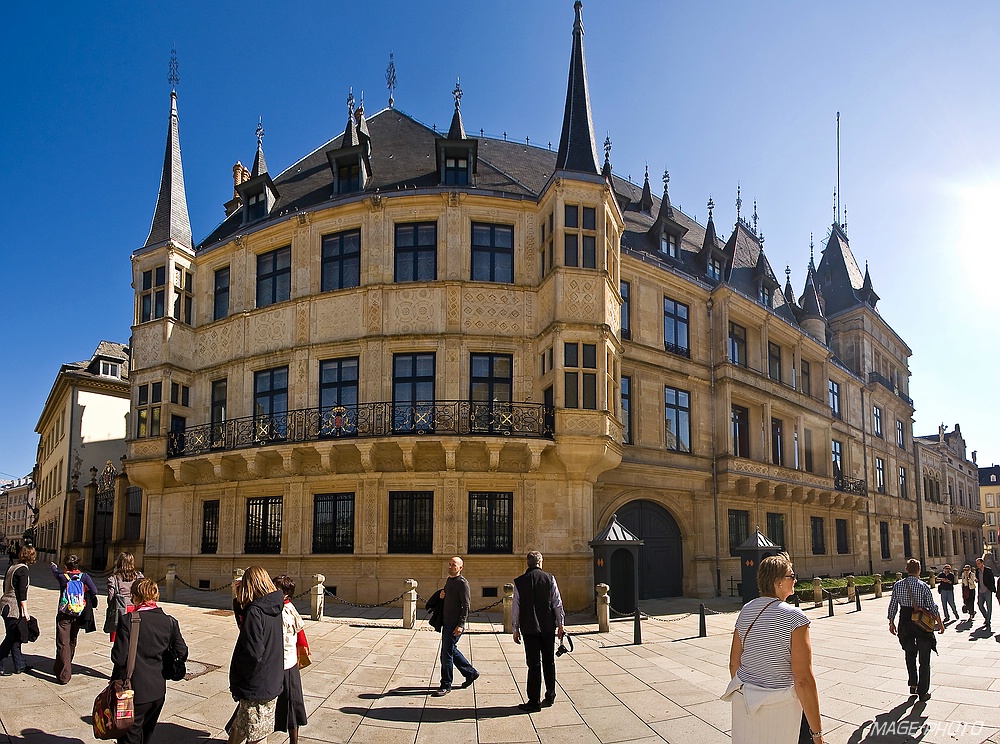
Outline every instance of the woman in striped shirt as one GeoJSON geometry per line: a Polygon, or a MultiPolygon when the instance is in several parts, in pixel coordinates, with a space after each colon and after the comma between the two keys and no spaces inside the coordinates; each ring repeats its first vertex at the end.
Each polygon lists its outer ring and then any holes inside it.
{"type": "Polygon", "coordinates": [[[798,741],[803,714],[808,724],[810,736],[815,744],[823,744],[818,694],[812,666],[809,620],[801,610],[783,602],[794,590],[795,578],[790,557],[785,553],[765,558],[760,564],[757,577],[760,596],[744,605],[736,622],[730,654],[730,670],[732,680],[723,698],[732,702],[732,744],[794,744],[798,741]]]}

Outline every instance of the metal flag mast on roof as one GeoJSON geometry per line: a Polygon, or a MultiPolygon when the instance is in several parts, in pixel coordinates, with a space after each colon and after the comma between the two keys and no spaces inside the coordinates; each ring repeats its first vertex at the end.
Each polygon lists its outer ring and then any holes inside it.
{"type": "Polygon", "coordinates": [[[836,200],[836,211],[835,220],[839,225],[840,217],[840,204],[839,197],[841,189],[840,180],[840,114],[839,110],[836,114],[837,134],[837,171],[836,200]]]}
{"type": "Polygon", "coordinates": [[[393,92],[396,86],[396,74],[394,62],[394,53],[390,52],[388,65],[386,69],[385,77],[389,93],[388,104],[389,108],[393,108],[394,104],[393,92]]]}

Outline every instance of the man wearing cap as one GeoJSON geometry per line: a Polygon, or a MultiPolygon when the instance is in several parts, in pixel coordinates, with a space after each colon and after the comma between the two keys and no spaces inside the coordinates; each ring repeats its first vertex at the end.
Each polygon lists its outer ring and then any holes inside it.
{"type": "Polygon", "coordinates": [[[960,618],[955,601],[954,594],[955,596],[954,588],[956,581],[956,577],[952,570],[951,564],[946,564],[941,572],[937,577],[938,585],[944,617],[944,624],[950,623],[949,612],[949,605],[957,621],[960,618]]]}

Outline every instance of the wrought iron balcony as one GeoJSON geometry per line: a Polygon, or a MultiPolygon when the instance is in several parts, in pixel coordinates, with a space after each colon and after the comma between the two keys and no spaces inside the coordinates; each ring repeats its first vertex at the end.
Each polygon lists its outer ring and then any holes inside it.
{"type": "Polygon", "coordinates": [[[834,486],[837,491],[857,494],[863,496],[867,496],[867,485],[865,479],[857,479],[851,478],[840,475],[834,477],[834,486]]]}
{"type": "Polygon", "coordinates": [[[665,342],[664,346],[666,352],[690,359],[690,347],[686,345],[682,346],[671,342],[665,342]]]}
{"type": "Polygon", "coordinates": [[[455,401],[435,401],[410,405],[400,405],[384,402],[362,403],[325,409],[300,409],[272,415],[254,416],[195,426],[167,434],[167,457],[189,456],[210,452],[348,437],[372,437],[426,435],[448,436],[459,435],[511,436],[531,438],[553,438],[555,409],[536,403],[514,403],[455,401]]]}
{"type": "Polygon", "coordinates": [[[870,372],[868,376],[868,382],[880,384],[911,406],[913,402],[911,398],[900,390],[891,380],[876,372],[870,372]]]}

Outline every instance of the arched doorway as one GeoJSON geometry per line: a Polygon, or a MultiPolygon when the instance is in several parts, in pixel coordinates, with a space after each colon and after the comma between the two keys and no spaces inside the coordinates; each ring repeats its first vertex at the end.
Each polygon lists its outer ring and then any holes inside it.
{"type": "Polygon", "coordinates": [[[639,549],[639,599],[648,599],[683,595],[683,568],[681,532],[675,520],[666,509],[656,503],[646,500],[637,500],[628,503],[617,510],[618,521],[645,543],[639,549]]]}

